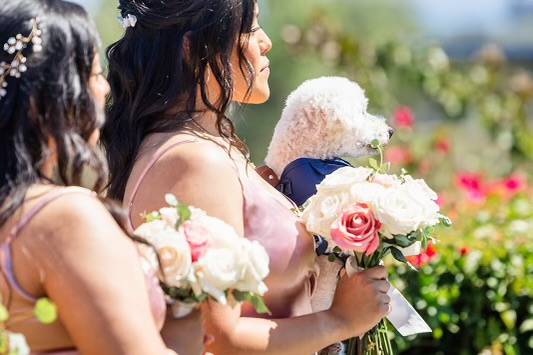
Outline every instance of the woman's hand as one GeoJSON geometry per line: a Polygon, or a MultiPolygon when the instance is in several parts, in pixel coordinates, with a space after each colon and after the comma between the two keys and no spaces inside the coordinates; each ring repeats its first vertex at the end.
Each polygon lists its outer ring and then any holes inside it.
{"type": "Polygon", "coordinates": [[[329,312],[343,324],[347,335],[346,338],[361,335],[368,331],[373,327],[384,317],[390,312],[390,297],[386,294],[390,287],[390,283],[386,280],[387,274],[386,269],[382,266],[377,266],[357,273],[350,277],[346,274],[341,277],[337,287],[332,305],[329,312]]]}

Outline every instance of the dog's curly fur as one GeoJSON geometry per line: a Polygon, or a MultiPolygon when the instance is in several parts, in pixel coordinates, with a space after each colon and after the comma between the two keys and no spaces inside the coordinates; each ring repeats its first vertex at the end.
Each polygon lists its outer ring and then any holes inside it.
{"type": "Polygon", "coordinates": [[[363,90],[358,84],[343,77],[323,77],[306,81],[293,92],[289,96],[281,117],[275,129],[273,137],[269,147],[265,162],[279,177],[287,165],[296,159],[304,157],[322,159],[329,159],[337,157],[351,157],[355,158],[375,153],[369,144],[376,139],[383,145],[388,142],[393,132],[382,117],[374,116],[367,112],[368,101],[363,90]]]}

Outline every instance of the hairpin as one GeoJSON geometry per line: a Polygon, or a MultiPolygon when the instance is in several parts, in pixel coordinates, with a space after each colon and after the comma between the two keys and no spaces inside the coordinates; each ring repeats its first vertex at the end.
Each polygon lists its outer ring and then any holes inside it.
{"type": "Polygon", "coordinates": [[[32,30],[28,37],[24,37],[22,34],[18,34],[14,37],[10,37],[3,47],[3,48],[9,55],[14,54],[14,58],[9,64],[4,61],[0,62],[0,99],[7,95],[7,77],[10,76],[16,78],[20,78],[22,73],[27,72],[27,64],[26,66],[27,59],[21,52],[31,43],[33,47],[33,52],[40,52],[42,49],[42,37],[41,39],[42,32],[38,26],[39,19],[35,17],[32,21],[32,30]]]}
{"type": "Polygon", "coordinates": [[[136,16],[131,14],[127,14],[126,17],[120,17],[122,16],[117,17],[117,18],[119,22],[122,26],[125,29],[129,27],[135,27],[135,26],[137,22],[137,18],[136,16]]]}

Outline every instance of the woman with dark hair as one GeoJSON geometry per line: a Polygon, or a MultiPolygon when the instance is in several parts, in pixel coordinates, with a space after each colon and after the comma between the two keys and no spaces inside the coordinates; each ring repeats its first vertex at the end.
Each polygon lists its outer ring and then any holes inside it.
{"type": "Polygon", "coordinates": [[[1,0],[0,5],[0,95],[0,288],[3,302],[11,316],[4,326],[11,331],[24,334],[33,353],[76,354],[170,354],[174,352],[166,348],[158,332],[164,320],[165,306],[163,295],[155,279],[154,269],[140,258],[135,245],[119,225],[120,214],[118,209],[89,190],[79,187],[84,173],[92,172],[97,178],[93,189],[98,189],[105,177],[104,163],[94,151],[104,117],[105,96],[110,89],[102,73],[97,53],[99,45],[98,33],[81,6],[60,0],[1,0]],[[57,308],[60,317],[51,324],[41,324],[32,313],[37,299],[48,297],[57,308]]]}
{"type": "Polygon", "coordinates": [[[130,223],[135,227],[141,223],[141,213],[162,207],[164,193],[172,192],[185,203],[197,206],[233,225],[242,236],[262,242],[270,257],[270,275],[266,280],[269,290],[264,298],[272,314],[266,319],[255,313],[249,304],[231,307],[209,302],[202,307],[207,333],[215,339],[206,349],[216,354],[309,354],[337,341],[361,334],[373,327],[387,313],[389,300],[385,293],[389,287],[383,267],[372,269],[341,279],[331,309],[312,315],[310,301],[316,279],[313,239],[292,211],[293,205],[263,180],[252,168],[246,147],[235,133],[233,125],[226,115],[230,103],[260,104],[269,98],[268,78],[270,70],[267,55],[273,44],[258,23],[259,10],[255,0],[120,0],[120,8],[126,29],[124,37],[109,47],[108,51],[111,98],[102,139],[111,169],[109,194],[129,208],[130,223]]]}

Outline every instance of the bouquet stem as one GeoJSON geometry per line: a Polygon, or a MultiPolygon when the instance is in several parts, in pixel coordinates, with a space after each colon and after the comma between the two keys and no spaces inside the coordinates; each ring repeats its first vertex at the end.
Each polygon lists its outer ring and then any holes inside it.
{"type": "Polygon", "coordinates": [[[383,319],[379,324],[362,337],[355,337],[348,340],[348,346],[346,354],[349,355],[393,355],[392,345],[388,336],[386,323],[383,319]]]}

